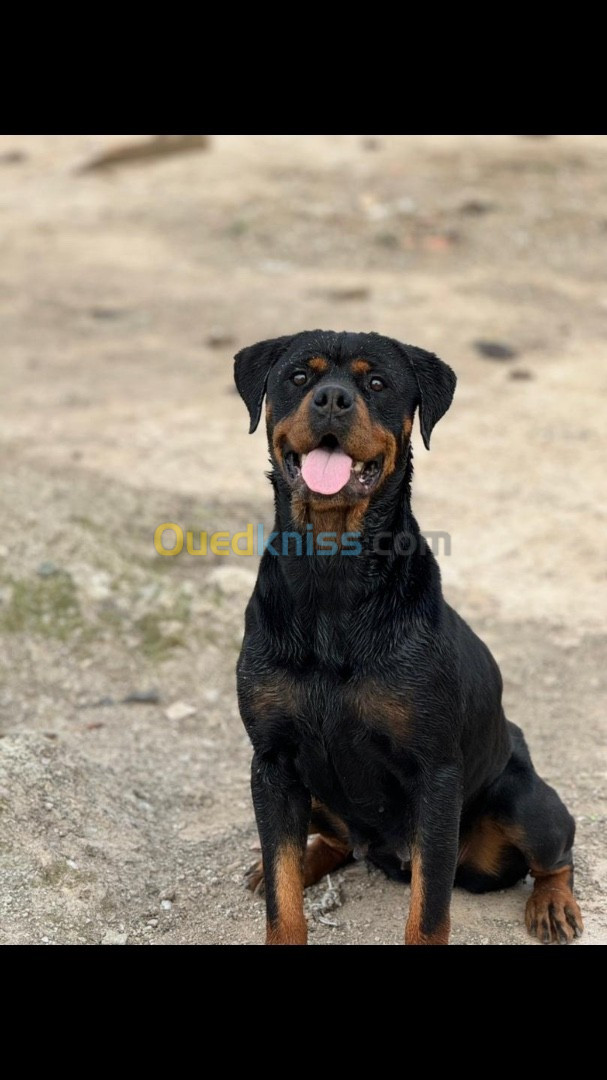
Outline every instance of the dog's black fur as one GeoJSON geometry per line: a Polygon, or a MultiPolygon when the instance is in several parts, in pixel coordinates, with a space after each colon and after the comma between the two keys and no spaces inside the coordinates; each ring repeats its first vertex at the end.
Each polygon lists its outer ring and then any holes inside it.
{"type": "Polygon", "coordinates": [[[249,887],[266,886],[268,944],[304,944],[303,887],[362,853],[393,876],[411,879],[411,902],[405,937],[409,944],[443,944],[448,942],[450,897],[454,881],[475,892],[505,888],[532,872],[536,885],[527,905],[527,927],[543,941],[568,942],[582,931],[582,919],[572,894],[574,821],[556,794],[535,772],[521,731],[503,716],[501,674],[489,650],[443,599],[438,566],[419,530],[409,505],[412,468],[410,433],[416,408],[426,448],[435,424],[450,406],[457,380],[451,369],[433,354],[379,335],[312,331],[263,342],[237,353],[234,377],[256,430],[265,396],[278,534],[291,533],[284,555],[265,553],[247,612],[245,638],[238,666],[240,712],[254,748],[252,791],[264,861],[249,872],[249,887]],[[308,489],[301,476],[302,456],[323,442],[368,463],[370,479],[363,483],[355,477],[336,495],[320,495],[308,489]],[[360,534],[360,554],[334,553],[296,554],[296,533],[308,539],[323,532],[360,534]]]}

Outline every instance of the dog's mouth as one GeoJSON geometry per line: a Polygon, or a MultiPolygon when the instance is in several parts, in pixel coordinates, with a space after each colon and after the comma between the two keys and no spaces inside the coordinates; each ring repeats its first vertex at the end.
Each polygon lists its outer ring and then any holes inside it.
{"type": "Polygon", "coordinates": [[[336,437],[328,434],[321,441],[318,446],[307,453],[300,454],[288,448],[284,451],[284,461],[287,477],[293,486],[304,483],[310,492],[326,496],[331,496],[348,489],[348,494],[369,494],[380,478],[383,461],[383,454],[368,461],[355,460],[341,447],[336,437]]]}

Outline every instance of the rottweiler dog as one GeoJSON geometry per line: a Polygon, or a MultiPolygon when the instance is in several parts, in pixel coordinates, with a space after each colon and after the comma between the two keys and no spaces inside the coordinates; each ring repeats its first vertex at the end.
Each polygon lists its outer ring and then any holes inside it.
{"type": "Polygon", "coordinates": [[[253,746],[252,793],[263,858],[248,874],[249,888],[265,887],[268,945],[304,945],[308,938],[303,906],[304,888],[356,857],[365,857],[394,878],[411,881],[409,913],[403,940],[409,945],[445,945],[450,937],[450,897],[454,883],[474,892],[504,889],[531,873],[535,884],[526,906],[526,927],[542,942],[569,943],[582,932],[582,917],[572,891],[574,820],[556,793],[536,774],[521,730],[503,715],[501,674],[489,650],[442,597],[439,568],[412,514],[410,496],[412,473],[411,431],[416,408],[426,449],[434,426],[451,404],[457,379],[449,366],[429,352],[374,333],[310,331],[265,341],[239,351],[235,359],[235,383],[249,411],[251,433],[259,426],[264,397],[277,521],[246,614],[244,642],[238,664],[238,692],[241,715],[253,746]]]}

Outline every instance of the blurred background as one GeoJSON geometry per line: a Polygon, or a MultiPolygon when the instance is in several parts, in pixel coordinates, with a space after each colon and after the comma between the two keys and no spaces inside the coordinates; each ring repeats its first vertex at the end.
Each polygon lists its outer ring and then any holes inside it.
{"type": "MultiPolygon", "coordinates": [[[[167,520],[195,530],[244,529],[248,522],[272,523],[264,434],[249,437],[247,411],[232,387],[232,354],[261,338],[308,328],[376,330],[436,352],[458,372],[454,407],[436,429],[430,455],[415,433],[414,507],[422,528],[449,531],[452,555],[440,557],[446,594],[490,645],[504,671],[506,713],[524,727],[538,768],[559,790],[578,819],[578,884],[590,943],[607,943],[605,889],[605,536],[604,453],[607,323],[607,135],[215,135],[211,136],[1,135],[0,142],[1,493],[4,522],[0,541],[0,943],[249,943],[263,940],[264,904],[242,891],[242,872],[254,858],[255,831],[248,784],[250,750],[236,710],[234,669],[257,558],[158,556],[153,547],[154,528],[167,520]]],[[[315,943],[399,943],[408,891],[358,864],[311,891],[306,904],[315,943]]],[[[454,943],[525,943],[524,886],[504,894],[475,898],[458,893],[454,905],[454,943]]]]}

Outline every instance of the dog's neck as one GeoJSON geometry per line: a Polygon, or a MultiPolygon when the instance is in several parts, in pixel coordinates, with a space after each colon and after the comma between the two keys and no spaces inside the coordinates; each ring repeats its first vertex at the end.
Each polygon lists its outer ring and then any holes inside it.
{"type": "Polygon", "coordinates": [[[346,678],[355,670],[381,666],[389,653],[422,620],[427,624],[441,618],[440,570],[414,519],[410,506],[411,458],[409,453],[370,502],[360,524],[360,553],[306,553],[306,530],[294,520],[290,491],[281,476],[272,475],[276,507],[275,534],[299,533],[304,553],[276,554],[281,549],[280,538],[271,555],[267,550],[264,557],[265,574],[260,576],[258,601],[264,611],[264,624],[276,663],[295,665],[308,671],[310,663],[334,670],[346,678]],[[388,603],[393,613],[391,640],[386,641],[381,614],[388,603]],[[278,589],[284,601],[277,607],[273,597],[278,589]],[[406,539],[405,549],[396,542],[399,536],[406,539]]]}

